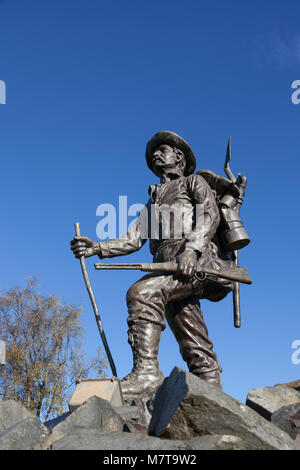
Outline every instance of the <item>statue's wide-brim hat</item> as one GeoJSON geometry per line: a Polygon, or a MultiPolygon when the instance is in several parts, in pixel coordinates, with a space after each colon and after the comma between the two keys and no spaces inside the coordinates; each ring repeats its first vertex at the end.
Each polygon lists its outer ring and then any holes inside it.
{"type": "Polygon", "coordinates": [[[185,176],[187,176],[194,173],[196,166],[196,158],[191,148],[187,142],[181,137],[175,133],[171,131],[160,131],[153,136],[149,141],[146,148],[146,160],[149,168],[155,173],[152,166],[152,157],[153,153],[159,146],[164,145],[168,145],[172,147],[176,147],[184,153],[186,161],[185,176]]]}

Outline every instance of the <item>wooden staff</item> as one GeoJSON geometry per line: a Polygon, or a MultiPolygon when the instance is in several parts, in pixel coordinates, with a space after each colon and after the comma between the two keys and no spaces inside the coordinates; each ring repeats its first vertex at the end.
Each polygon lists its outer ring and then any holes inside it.
{"type": "MultiPolygon", "coordinates": [[[[84,255],[80,259],[81,268],[87,290],[89,294],[91,301],[96,321],[99,332],[106,352],[113,376],[117,378],[117,374],[115,365],[109,348],[103,328],[101,320],[96,302],[90,282],[86,267],[84,255]]],[[[80,224],[75,222],[75,230],[76,236],[80,237],[80,224]]]]}

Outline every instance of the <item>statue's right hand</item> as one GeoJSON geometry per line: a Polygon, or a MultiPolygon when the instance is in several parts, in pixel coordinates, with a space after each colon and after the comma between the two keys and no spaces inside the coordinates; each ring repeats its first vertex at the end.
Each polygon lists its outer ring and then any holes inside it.
{"type": "Polygon", "coordinates": [[[99,243],[95,242],[94,242],[88,237],[79,236],[75,236],[71,242],[71,249],[73,252],[76,258],[86,257],[85,258],[101,253],[100,252],[100,248],[99,243]]]}

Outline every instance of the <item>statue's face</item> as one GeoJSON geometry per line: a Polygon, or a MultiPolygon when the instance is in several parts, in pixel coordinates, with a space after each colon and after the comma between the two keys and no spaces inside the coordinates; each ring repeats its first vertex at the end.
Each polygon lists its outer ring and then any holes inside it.
{"type": "Polygon", "coordinates": [[[166,171],[177,167],[180,159],[176,153],[173,148],[168,145],[162,145],[153,152],[152,157],[152,166],[156,174],[160,175],[166,171]]]}

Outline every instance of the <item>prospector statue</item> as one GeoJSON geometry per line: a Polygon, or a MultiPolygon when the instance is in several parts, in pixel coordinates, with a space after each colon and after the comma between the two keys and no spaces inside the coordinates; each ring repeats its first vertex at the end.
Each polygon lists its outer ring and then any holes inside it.
{"type": "Polygon", "coordinates": [[[188,143],[175,133],[168,131],[161,131],[154,135],[147,144],[146,159],[148,166],[159,179],[160,183],[149,187],[149,200],[145,208],[147,212],[147,232],[145,236],[145,211],[142,211],[136,222],[124,237],[104,242],[94,242],[86,237],[75,237],[71,242],[71,248],[77,258],[98,255],[101,259],[126,255],[140,249],[149,237],[150,249],[154,263],[176,262],[176,272],[168,272],[164,270],[147,274],[130,287],[127,294],[128,320],[128,338],[133,354],[133,369],[121,382],[124,398],[138,396],[146,392],[153,391],[162,383],[163,376],[159,368],[158,353],[161,334],[165,327],[167,321],[178,343],[183,360],[187,363],[190,372],[221,388],[220,367],[202,315],[199,298],[220,301],[231,291],[240,279],[234,251],[241,248],[250,242],[238,215],[246,179],[240,175],[234,182],[206,170],[194,174],[197,159],[188,143]],[[154,237],[152,231],[153,213],[163,207],[174,208],[173,219],[171,213],[168,231],[164,230],[165,217],[158,216],[158,227],[154,237]],[[178,216],[182,222],[182,229],[178,235],[178,216]],[[215,270],[215,274],[207,274],[204,268],[215,270]],[[217,276],[216,272],[223,272],[225,276],[217,276]],[[157,210],[151,211],[153,205],[157,210]],[[229,273],[236,273],[233,277],[229,273]]]}

